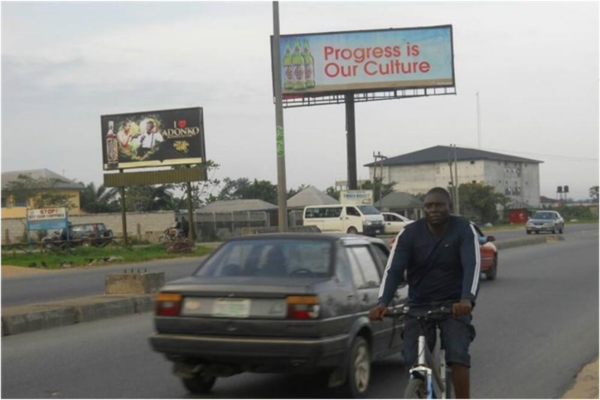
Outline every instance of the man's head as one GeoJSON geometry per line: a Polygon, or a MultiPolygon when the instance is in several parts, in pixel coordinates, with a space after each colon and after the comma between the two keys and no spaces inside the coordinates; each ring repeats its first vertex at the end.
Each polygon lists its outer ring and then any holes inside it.
{"type": "Polygon", "coordinates": [[[441,226],[445,224],[449,218],[451,201],[450,194],[444,189],[440,187],[435,187],[427,192],[424,202],[424,210],[427,221],[431,226],[441,226]]]}
{"type": "Polygon", "coordinates": [[[154,122],[152,121],[148,121],[146,125],[147,131],[149,133],[151,133],[154,129],[154,122]]]}

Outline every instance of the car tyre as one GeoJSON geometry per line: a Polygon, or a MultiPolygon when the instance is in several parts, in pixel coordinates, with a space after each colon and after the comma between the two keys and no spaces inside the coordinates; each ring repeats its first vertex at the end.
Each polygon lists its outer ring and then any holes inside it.
{"type": "Polygon", "coordinates": [[[559,229],[559,234],[563,234],[564,228],[564,226],[559,229]]]}
{"type": "Polygon", "coordinates": [[[345,398],[365,398],[369,387],[371,371],[371,363],[369,346],[364,337],[357,336],[352,344],[348,361],[346,382],[340,389],[341,395],[345,398]]]}
{"type": "Polygon", "coordinates": [[[497,254],[496,256],[495,254],[493,263],[490,269],[486,274],[486,279],[492,281],[496,279],[497,275],[498,259],[497,254]]]}
{"type": "Polygon", "coordinates": [[[556,230],[556,226],[555,225],[551,231],[552,234],[556,234],[557,228],[556,230]]]}
{"type": "Polygon", "coordinates": [[[529,236],[532,232],[530,230],[526,230],[526,232],[529,236]]]}
{"type": "Polygon", "coordinates": [[[349,229],[348,227],[347,233],[350,234],[358,234],[358,230],[354,227],[350,227],[349,229]]]}
{"type": "Polygon", "coordinates": [[[205,394],[209,393],[212,389],[215,383],[217,378],[214,376],[206,376],[201,374],[194,378],[182,378],[182,382],[186,389],[192,394],[205,394]]]}

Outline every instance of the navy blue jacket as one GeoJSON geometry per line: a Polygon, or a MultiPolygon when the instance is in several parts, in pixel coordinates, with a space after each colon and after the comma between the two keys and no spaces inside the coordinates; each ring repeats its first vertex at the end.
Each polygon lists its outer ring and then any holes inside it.
{"type": "Polygon", "coordinates": [[[416,306],[445,301],[468,299],[475,303],[479,285],[481,259],[478,238],[475,228],[467,219],[451,215],[448,226],[442,237],[435,237],[430,231],[424,218],[407,225],[399,234],[390,254],[379,293],[379,303],[390,304],[406,270],[409,289],[408,305],[416,306]]]}

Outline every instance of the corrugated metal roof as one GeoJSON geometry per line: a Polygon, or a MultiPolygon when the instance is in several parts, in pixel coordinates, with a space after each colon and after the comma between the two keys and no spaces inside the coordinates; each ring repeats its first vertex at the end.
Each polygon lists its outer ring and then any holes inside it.
{"type": "Polygon", "coordinates": [[[197,210],[198,213],[204,214],[241,212],[258,211],[269,211],[278,210],[277,206],[262,200],[254,199],[248,199],[244,200],[230,200],[216,201],[205,206],[197,210]]]}
{"type": "MultiPolygon", "coordinates": [[[[412,165],[448,162],[449,158],[454,161],[454,156],[455,148],[448,146],[437,146],[410,153],[389,158],[383,161],[383,166],[389,166],[412,165]]],[[[486,151],[475,149],[464,148],[456,147],[456,155],[458,161],[470,161],[485,160],[507,162],[512,162],[531,163],[538,164],[544,162],[541,161],[486,151]]],[[[370,163],[363,166],[372,167],[376,163],[370,163]]],[[[381,162],[377,162],[377,166],[381,166],[381,162]]]]}
{"type": "Polygon", "coordinates": [[[339,204],[339,201],[319,190],[313,187],[308,187],[292,197],[287,201],[287,205],[289,209],[298,209],[306,207],[306,206],[321,205],[339,204]]]}
{"type": "Polygon", "coordinates": [[[375,207],[380,208],[386,207],[403,208],[420,208],[424,205],[419,199],[407,193],[401,192],[394,192],[384,197],[379,201],[375,203],[375,207]]]}
{"type": "Polygon", "coordinates": [[[55,186],[38,188],[41,189],[83,189],[84,185],[69,179],[48,169],[37,169],[33,170],[13,171],[2,172],[1,179],[3,189],[11,182],[16,181],[20,175],[28,175],[35,179],[42,179],[57,180],[58,182],[55,186]]]}

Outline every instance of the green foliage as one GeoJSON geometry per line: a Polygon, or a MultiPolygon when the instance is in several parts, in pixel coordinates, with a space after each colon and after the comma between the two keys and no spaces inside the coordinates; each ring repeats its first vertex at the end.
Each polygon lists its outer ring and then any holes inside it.
{"type": "Polygon", "coordinates": [[[591,186],[589,190],[589,195],[592,200],[592,202],[598,203],[599,201],[599,186],[591,186]]]}
{"type": "Polygon", "coordinates": [[[497,205],[505,205],[509,200],[505,195],[495,192],[494,187],[480,183],[467,183],[459,186],[460,211],[463,216],[476,222],[485,223],[497,223],[499,219],[497,211],[497,205]]]}
{"type": "Polygon", "coordinates": [[[337,190],[333,187],[328,187],[325,192],[326,194],[335,199],[339,201],[340,199],[340,191],[337,190]]]}
{"type": "Polygon", "coordinates": [[[375,178],[374,181],[368,180],[363,183],[360,190],[373,190],[373,196],[374,202],[378,201],[382,198],[394,192],[394,187],[396,182],[387,183],[382,185],[382,178],[375,178]],[[381,197],[380,194],[380,188],[381,190],[381,197]]]}
{"type": "Polygon", "coordinates": [[[118,199],[119,189],[117,188],[108,188],[101,184],[97,189],[93,182],[86,185],[84,189],[81,193],[81,209],[87,213],[103,213],[118,212],[120,209],[120,204],[118,199]]]}

